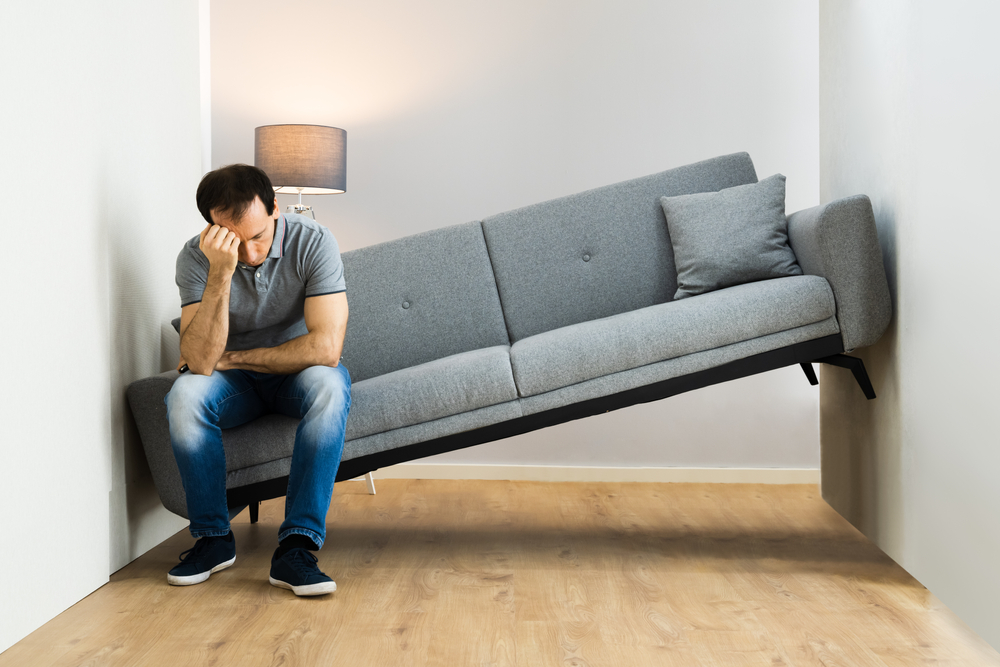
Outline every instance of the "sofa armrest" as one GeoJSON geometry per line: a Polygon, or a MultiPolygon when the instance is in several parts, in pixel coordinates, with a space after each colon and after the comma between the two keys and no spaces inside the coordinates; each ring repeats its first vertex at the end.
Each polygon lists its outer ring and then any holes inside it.
{"type": "Polygon", "coordinates": [[[151,472],[162,503],[169,510],[183,517],[187,517],[185,497],[179,471],[172,450],[164,400],[179,374],[175,369],[132,382],[127,389],[127,396],[139,433],[151,472]]]}
{"type": "Polygon", "coordinates": [[[836,303],[837,316],[846,352],[875,343],[887,328],[892,312],[892,305],[873,213],[870,201],[866,195],[856,195],[788,215],[789,242],[804,273],[824,277],[832,287],[836,303]]]}

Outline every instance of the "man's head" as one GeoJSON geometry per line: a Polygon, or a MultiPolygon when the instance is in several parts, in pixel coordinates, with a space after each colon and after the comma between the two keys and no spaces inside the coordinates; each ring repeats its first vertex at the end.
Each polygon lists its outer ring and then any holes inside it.
{"type": "Polygon", "coordinates": [[[239,260],[253,267],[263,263],[270,249],[274,234],[274,222],[279,216],[277,202],[271,182],[267,175],[258,168],[243,164],[233,164],[207,173],[200,182],[196,196],[198,209],[209,224],[219,225],[233,231],[240,240],[239,260]]]}

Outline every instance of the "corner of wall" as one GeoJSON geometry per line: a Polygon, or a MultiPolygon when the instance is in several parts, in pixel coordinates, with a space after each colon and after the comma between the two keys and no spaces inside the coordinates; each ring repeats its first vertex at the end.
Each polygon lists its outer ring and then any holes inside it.
{"type": "Polygon", "coordinates": [[[895,360],[896,329],[894,321],[877,344],[854,351],[853,355],[864,361],[877,395],[876,400],[866,400],[849,370],[824,365],[821,370],[820,403],[821,495],[827,503],[888,554],[898,559],[903,552],[901,431],[899,414],[901,409],[898,370],[895,360]]]}

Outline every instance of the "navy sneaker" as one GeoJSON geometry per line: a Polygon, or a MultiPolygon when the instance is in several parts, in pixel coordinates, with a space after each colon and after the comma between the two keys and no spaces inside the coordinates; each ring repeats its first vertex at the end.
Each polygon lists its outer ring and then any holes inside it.
{"type": "Polygon", "coordinates": [[[280,549],[276,550],[272,558],[269,580],[272,585],[291,590],[298,596],[313,596],[331,593],[336,590],[336,584],[332,579],[318,569],[317,557],[304,548],[292,548],[279,557],[280,549]]]}
{"type": "Polygon", "coordinates": [[[235,563],[235,541],[231,532],[226,536],[220,537],[210,536],[201,538],[195,543],[194,547],[180,554],[181,563],[169,571],[167,578],[169,584],[180,586],[198,584],[208,579],[212,573],[229,567],[235,563]]]}

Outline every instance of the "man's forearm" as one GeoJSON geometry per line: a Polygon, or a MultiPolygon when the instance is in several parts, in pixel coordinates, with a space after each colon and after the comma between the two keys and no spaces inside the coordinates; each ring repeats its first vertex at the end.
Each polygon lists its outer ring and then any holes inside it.
{"type": "Polygon", "coordinates": [[[185,359],[192,373],[210,376],[224,352],[228,338],[231,276],[221,275],[210,272],[208,281],[200,306],[184,332],[180,345],[181,356],[185,359]]]}
{"type": "Polygon", "coordinates": [[[258,348],[247,350],[225,352],[216,365],[216,370],[227,370],[235,368],[273,374],[294,374],[312,366],[338,366],[343,343],[337,344],[334,336],[317,331],[296,338],[274,348],[258,348]]]}

